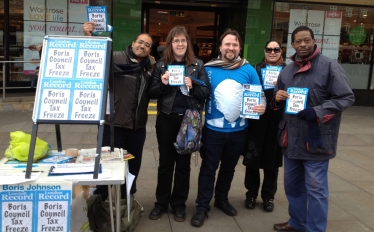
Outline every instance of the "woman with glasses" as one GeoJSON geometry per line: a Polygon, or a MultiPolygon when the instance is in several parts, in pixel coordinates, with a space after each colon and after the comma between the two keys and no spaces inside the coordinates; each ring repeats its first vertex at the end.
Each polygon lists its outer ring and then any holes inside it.
{"type": "Polygon", "coordinates": [[[264,114],[260,116],[260,120],[250,120],[248,128],[247,143],[247,147],[243,153],[244,155],[243,163],[246,167],[245,180],[245,186],[247,190],[246,194],[245,207],[249,209],[254,209],[260,186],[260,173],[259,169],[263,169],[264,176],[261,191],[261,197],[263,201],[262,205],[264,210],[270,212],[274,210],[274,198],[277,188],[278,169],[282,166],[282,151],[277,139],[278,124],[282,115],[282,111],[276,111],[271,109],[271,105],[273,97],[273,92],[277,78],[282,68],[286,66],[281,55],[282,51],[280,43],[276,41],[268,41],[265,46],[264,53],[265,56],[261,62],[254,66],[257,72],[261,83],[263,87],[267,102],[266,110],[264,114]]]}
{"type": "Polygon", "coordinates": [[[156,64],[152,75],[153,81],[149,92],[150,98],[158,100],[157,105],[158,114],[156,121],[156,134],[158,142],[159,154],[159,163],[157,181],[156,198],[155,207],[150,213],[149,218],[153,220],[159,219],[163,213],[167,211],[169,205],[171,206],[174,216],[175,221],[181,222],[185,220],[186,216],[185,211],[186,206],[185,203],[188,197],[190,176],[190,160],[191,154],[178,154],[174,146],[186,109],[195,109],[202,110],[204,106],[205,101],[210,94],[210,85],[202,60],[195,58],[192,45],[188,34],[184,27],[176,26],[168,34],[162,58],[156,64]]]}

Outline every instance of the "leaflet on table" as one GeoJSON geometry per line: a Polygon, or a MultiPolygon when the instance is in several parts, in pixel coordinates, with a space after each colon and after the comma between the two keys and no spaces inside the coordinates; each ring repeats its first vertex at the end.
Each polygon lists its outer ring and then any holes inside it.
{"type": "Polygon", "coordinates": [[[41,171],[39,172],[32,172],[31,175],[30,179],[26,179],[25,176],[25,172],[20,172],[20,171],[18,168],[18,172],[14,173],[14,169],[13,168],[11,169],[0,169],[0,178],[0,185],[7,185],[23,183],[37,180],[39,177],[41,173],[41,171]]]}
{"type": "Polygon", "coordinates": [[[308,88],[301,88],[293,87],[289,87],[287,90],[288,95],[289,93],[289,98],[286,99],[286,104],[285,113],[288,114],[296,114],[300,111],[306,108],[307,101],[308,95],[308,88]]]}
{"type": "Polygon", "coordinates": [[[104,90],[104,84],[107,42],[104,40],[89,40],[66,38],[67,39],[52,38],[46,38],[47,41],[43,49],[46,55],[42,57],[43,60],[40,71],[40,81],[37,87],[37,91],[33,115],[33,120],[39,119],[46,120],[74,120],[97,121],[101,119],[102,97],[104,90]]]}
{"type": "MultiPolygon", "coordinates": [[[[91,172],[90,174],[86,174],[72,175],[66,174],[68,175],[59,175],[65,180],[70,180],[74,182],[79,181],[83,181],[87,180],[88,181],[93,179],[93,175],[91,172]]],[[[98,179],[107,179],[112,177],[111,174],[111,170],[109,169],[102,169],[102,172],[98,174],[98,179]]]]}
{"type": "Polygon", "coordinates": [[[76,159],[76,157],[63,155],[50,155],[46,157],[40,160],[39,159],[39,163],[44,164],[58,164],[71,162],[76,159]]]}
{"type": "MultiPolygon", "coordinates": [[[[34,160],[33,165],[47,165],[61,163],[73,163],[76,161],[76,157],[72,156],[67,156],[65,155],[65,151],[58,152],[57,150],[52,150],[51,154],[40,159],[41,160],[35,161],[34,160]]],[[[2,164],[7,165],[27,165],[27,161],[12,160],[8,159],[2,164]]]]}
{"type": "Polygon", "coordinates": [[[123,150],[123,160],[127,161],[128,160],[136,158],[132,155],[132,154],[127,152],[127,150],[123,150]]]}
{"type": "MultiPolygon", "coordinates": [[[[123,149],[118,148],[114,148],[114,152],[110,152],[110,147],[102,147],[101,156],[101,161],[110,162],[119,162],[123,161],[123,149]]],[[[91,148],[93,149],[82,149],[78,151],[78,156],[76,162],[77,163],[93,163],[95,162],[96,152],[96,148],[91,148]]]]}
{"type": "MultiPolygon", "coordinates": [[[[27,164],[27,161],[21,161],[13,159],[9,159],[7,160],[2,164],[5,165],[14,165],[12,166],[23,165],[25,168],[27,164]]],[[[37,162],[33,162],[33,166],[36,165],[37,162]]]]}
{"type": "Polygon", "coordinates": [[[89,22],[94,22],[95,24],[95,28],[93,32],[94,35],[97,32],[112,32],[113,28],[113,27],[107,24],[108,22],[107,10],[106,6],[87,6],[86,8],[87,14],[87,18],[89,22]]]}
{"type": "Polygon", "coordinates": [[[66,231],[66,232],[70,231],[71,200],[72,198],[72,182],[68,181],[50,182],[45,183],[38,181],[39,182],[26,183],[14,185],[0,185],[0,196],[1,216],[0,225],[1,231],[66,231]]]}
{"type": "Polygon", "coordinates": [[[241,108],[241,117],[253,119],[259,119],[260,115],[260,114],[253,111],[253,107],[260,104],[261,102],[261,96],[262,86],[258,85],[244,84],[243,86],[243,90],[241,108]]]}
{"type": "Polygon", "coordinates": [[[168,65],[169,78],[168,82],[170,86],[179,86],[184,85],[185,67],[184,65],[168,65]]]}
{"type": "MultiPolygon", "coordinates": [[[[56,175],[64,175],[83,174],[87,174],[94,173],[94,163],[89,163],[91,164],[58,164],[51,166],[48,176],[56,175]]],[[[100,163],[99,172],[100,173],[102,172],[102,168],[100,163]]]]}
{"type": "Polygon", "coordinates": [[[281,66],[266,66],[265,68],[261,69],[262,74],[263,88],[265,90],[270,89],[274,89],[274,82],[277,82],[278,77],[282,68],[281,66]]]}

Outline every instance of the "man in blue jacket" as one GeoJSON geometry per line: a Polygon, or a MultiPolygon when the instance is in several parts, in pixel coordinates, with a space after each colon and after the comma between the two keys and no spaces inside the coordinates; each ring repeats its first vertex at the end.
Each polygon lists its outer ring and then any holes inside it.
{"type": "MultiPolygon", "coordinates": [[[[219,48],[220,54],[218,58],[212,60],[205,65],[208,76],[211,86],[211,94],[206,103],[205,120],[202,137],[203,147],[200,149],[202,160],[198,181],[198,195],[196,201],[197,205],[195,214],[191,219],[191,225],[198,227],[202,226],[207,215],[210,210],[210,202],[214,194],[215,199],[214,206],[218,208],[228,215],[233,216],[238,213],[228,200],[228,196],[236,165],[245,145],[248,122],[246,118],[240,117],[241,102],[242,96],[243,84],[253,84],[260,85],[260,81],[254,68],[244,59],[239,56],[240,50],[242,47],[242,41],[238,32],[234,30],[229,29],[222,34],[219,40],[219,48]],[[214,186],[216,170],[220,164],[216,185],[214,186]]],[[[256,105],[253,110],[261,114],[265,112],[266,104],[262,101],[260,105],[256,105]]],[[[261,99],[266,101],[264,95],[261,99]]]]}
{"type": "Polygon", "coordinates": [[[284,110],[284,104],[289,95],[286,90],[290,87],[308,88],[308,93],[305,108],[296,114],[283,113],[283,117],[279,124],[278,138],[284,154],[284,186],[289,205],[288,211],[290,218],[287,222],[273,225],[275,231],[302,231],[325,232],[327,225],[328,203],[328,180],[327,176],[329,160],[336,156],[337,143],[342,112],[354,103],[354,95],[348,82],[345,71],[336,61],[321,54],[315,42],[313,31],[309,27],[301,26],[292,31],[291,43],[296,52],[291,58],[293,62],[284,68],[280,74],[274,91],[275,97],[273,101],[274,110],[284,110]]]}

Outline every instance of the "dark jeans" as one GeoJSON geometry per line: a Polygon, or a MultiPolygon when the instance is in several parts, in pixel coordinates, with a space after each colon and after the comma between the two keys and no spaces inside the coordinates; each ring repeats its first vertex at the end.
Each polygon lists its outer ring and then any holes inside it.
{"type": "Polygon", "coordinates": [[[285,191],[289,204],[288,210],[290,218],[288,222],[296,231],[305,232],[313,231],[314,232],[322,232],[326,231],[328,214],[328,201],[329,197],[328,180],[328,172],[329,160],[323,160],[319,161],[311,160],[306,160],[290,159],[284,156],[284,185],[285,191]]]}
{"type": "MultiPolygon", "coordinates": [[[[136,130],[117,127],[114,127],[114,147],[118,148],[122,148],[130,153],[134,155],[135,158],[128,161],[129,168],[129,172],[135,176],[133,184],[129,193],[134,194],[137,190],[136,186],[136,182],[140,169],[141,165],[143,148],[146,137],[146,128],[141,128],[136,130]]],[[[110,146],[110,125],[104,125],[103,141],[102,146],[110,146]]],[[[105,200],[108,195],[108,190],[106,185],[98,185],[96,191],[95,189],[94,194],[101,194],[105,200]]],[[[126,186],[124,183],[121,187],[121,197],[122,199],[126,198],[126,186]]]]}
{"type": "Polygon", "coordinates": [[[207,212],[210,212],[210,202],[213,196],[213,191],[215,194],[215,199],[220,200],[228,200],[228,193],[230,189],[235,170],[235,167],[244,148],[246,139],[247,129],[240,131],[227,133],[214,131],[205,127],[203,129],[202,141],[203,145],[201,151],[202,162],[199,174],[198,183],[198,195],[196,201],[197,205],[196,208],[197,210],[201,209],[207,212]],[[214,191],[215,174],[220,163],[220,167],[214,191]]]}
{"type": "MultiPolygon", "coordinates": [[[[274,199],[275,194],[277,190],[277,183],[278,173],[279,169],[277,168],[273,170],[271,170],[263,169],[264,175],[261,191],[261,197],[263,200],[268,199],[274,199]]],[[[246,193],[246,198],[249,199],[253,197],[253,198],[257,198],[259,189],[260,187],[260,170],[258,169],[254,169],[247,167],[246,168],[245,176],[245,180],[244,182],[245,186],[248,191],[246,193]]]]}
{"type": "Polygon", "coordinates": [[[188,197],[190,184],[190,160],[191,154],[178,154],[174,146],[180,126],[184,116],[176,114],[167,114],[160,112],[157,117],[156,122],[156,132],[159,149],[159,162],[156,193],[156,201],[155,206],[165,211],[166,211],[169,205],[174,209],[179,208],[185,209],[186,207],[185,203],[188,197]],[[174,176],[174,182],[172,181],[174,176]]]}

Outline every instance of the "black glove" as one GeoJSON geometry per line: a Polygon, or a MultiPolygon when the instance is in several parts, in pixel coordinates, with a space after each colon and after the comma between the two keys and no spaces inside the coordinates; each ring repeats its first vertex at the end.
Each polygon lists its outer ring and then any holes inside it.
{"type": "Polygon", "coordinates": [[[323,141],[319,126],[317,122],[315,121],[309,121],[307,131],[307,135],[305,139],[305,143],[306,141],[310,146],[317,147],[322,147],[323,145],[323,141]]]}
{"type": "Polygon", "coordinates": [[[312,107],[309,107],[305,109],[298,112],[296,115],[297,116],[302,119],[309,121],[316,120],[316,116],[317,118],[315,111],[312,107]]]}

